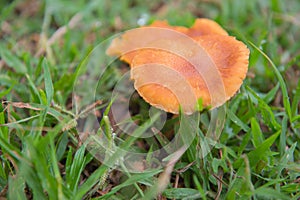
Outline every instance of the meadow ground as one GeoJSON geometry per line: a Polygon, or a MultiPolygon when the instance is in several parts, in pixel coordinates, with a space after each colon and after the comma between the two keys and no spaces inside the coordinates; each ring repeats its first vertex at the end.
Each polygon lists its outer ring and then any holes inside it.
{"type": "MultiPolygon", "coordinates": [[[[190,199],[291,199],[296,200],[300,198],[300,41],[300,3],[296,0],[283,1],[279,0],[223,0],[163,1],[155,0],[109,1],[15,0],[0,0],[0,156],[1,160],[0,173],[0,199],[190,199]],[[131,136],[117,129],[108,111],[111,105],[114,88],[128,70],[128,66],[117,60],[107,65],[105,51],[108,39],[115,34],[158,20],[166,19],[173,25],[191,26],[197,17],[211,18],[217,22],[233,36],[245,43],[251,52],[247,76],[239,92],[223,106],[213,111],[204,110],[195,118],[187,118],[183,115],[173,116],[168,114],[165,123],[153,137],[143,138],[133,136],[140,136],[150,129],[155,131],[153,119],[149,119],[149,105],[135,93],[131,96],[129,109],[133,120],[141,126],[134,130],[131,136]],[[195,133],[189,142],[189,147],[185,150],[170,151],[161,148],[170,142],[174,135],[187,135],[191,132],[195,133]],[[101,138],[106,137],[106,151],[94,141],[82,140],[92,135],[90,129],[94,127],[96,119],[98,128],[93,131],[101,138]],[[162,168],[158,166],[163,162],[156,156],[157,152],[173,155],[163,161],[168,164],[162,168]],[[143,155],[143,162],[134,155],[143,155]],[[90,59],[94,52],[98,52],[96,58],[90,59]]],[[[157,119],[156,110],[152,117],[157,119]]]]}

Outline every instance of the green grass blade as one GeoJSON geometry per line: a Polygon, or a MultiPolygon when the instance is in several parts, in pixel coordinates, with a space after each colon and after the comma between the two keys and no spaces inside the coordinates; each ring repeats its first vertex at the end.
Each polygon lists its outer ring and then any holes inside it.
{"type": "Polygon", "coordinates": [[[274,168],[270,174],[272,176],[276,176],[278,178],[282,175],[282,171],[285,169],[287,169],[289,164],[293,163],[294,158],[294,154],[298,143],[296,142],[290,146],[288,150],[286,150],[284,154],[279,161],[279,164],[274,168]]]}
{"type": "Polygon", "coordinates": [[[26,181],[26,183],[28,186],[32,191],[34,199],[38,199],[45,200],[47,199],[42,185],[43,180],[40,179],[34,167],[33,169],[32,163],[24,162],[24,161],[20,163],[20,170],[20,174],[26,181]]]}
{"type": "Polygon", "coordinates": [[[142,180],[150,178],[160,173],[162,171],[160,170],[153,170],[153,171],[140,174],[137,174],[133,175],[124,182],[113,188],[110,192],[99,198],[100,199],[107,199],[112,195],[114,194],[121,189],[127,186],[129,186],[135,183],[137,183],[142,180]]]}
{"type": "Polygon", "coordinates": [[[71,191],[76,191],[79,183],[80,177],[85,165],[85,161],[86,159],[84,155],[85,151],[85,146],[83,145],[76,152],[71,165],[70,168],[70,170],[68,174],[66,174],[66,182],[71,191]]]}
{"type": "Polygon", "coordinates": [[[198,179],[194,173],[193,175],[193,180],[195,184],[197,189],[198,189],[200,195],[203,200],[207,200],[206,195],[203,189],[203,188],[200,183],[198,179]]]}
{"type": "Polygon", "coordinates": [[[3,152],[4,152],[10,155],[14,160],[18,161],[20,160],[20,156],[21,154],[19,149],[17,148],[12,144],[10,142],[8,139],[9,138],[4,138],[3,135],[0,135],[0,146],[3,152]]]}
{"type": "Polygon", "coordinates": [[[42,104],[42,99],[38,90],[33,82],[31,78],[27,73],[26,75],[25,75],[28,81],[29,85],[31,88],[34,94],[32,95],[37,96],[34,98],[32,99],[35,99],[37,97],[38,99],[40,104],[41,102],[42,104]]]}
{"type": "Polygon", "coordinates": [[[1,44],[0,45],[0,57],[5,61],[7,65],[13,69],[18,73],[20,74],[24,74],[27,73],[27,69],[23,62],[15,55],[12,54],[6,47],[1,44]]]}
{"type": "Polygon", "coordinates": [[[47,60],[46,61],[46,57],[43,61],[42,66],[43,64],[44,73],[45,89],[47,97],[47,101],[48,105],[50,105],[53,98],[54,90],[51,76],[50,71],[47,60]]]}
{"type": "Polygon", "coordinates": [[[4,126],[1,125],[5,124],[5,115],[3,111],[2,105],[0,103],[0,133],[4,140],[5,139],[7,141],[9,141],[9,132],[8,127],[4,126]]]}
{"type": "Polygon", "coordinates": [[[238,148],[238,156],[241,156],[245,150],[251,139],[251,133],[250,131],[244,135],[240,144],[238,148]]]}
{"type": "Polygon", "coordinates": [[[26,196],[25,193],[25,182],[22,176],[21,178],[19,174],[18,174],[14,176],[15,177],[11,176],[9,178],[9,184],[8,199],[20,200],[24,200],[28,198],[26,196]]]}
{"type": "Polygon", "coordinates": [[[279,123],[277,121],[274,113],[273,112],[271,107],[262,99],[253,91],[250,87],[246,86],[246,89],[249,93],[250,98],[254,98],[257,103],[258,111],[260,111],[263,119],[266,124],[270,127],[275,130],[279,130],[281,127],[279,123]]]}
{"type": "Polygon", "coordinates": [[[294,118],[296,116],[298,112],[298,108],[300,101],[300,80],[299,78],[298,83],[293,99],[292,104],[292,114],[294,118]]]}
{"type": "Polygon", "coordinates": [[[292,199],[290,197],[280,192],[278,192],[278,191],[271,188],[259,187],[261,188],[257,188],[254,192],[254,194],[258,196],[258,199],[275,199],[288,200],[292,199]]]}
{"type": "Polygon", "coordinates": [[[14,85],[11,85],[9,88],[0,92],[0,99],[1,99],[8,94],[9,94],[14,87],[14,85]]]}
{"type": "Polygon", "coordinates": [[[194,189],[188,188],[170,188],[172,189],[167,189],[163,192],[163,196],[170,199],[177,198],[175,199],[179,198],[180,199],[189,197],[199,194],[199,191],[194,189]]]}
{"type": "Polygon", "coordinates": [[[267,93],[263,98],[264,102],[268,103],[267,104],[271,102],[275,97],[277,93],[280,86],[279,84],[275,84],[277,85],[267,93]]]}
{"type": "Polygon", "coordinates": [[[67,132],[65,132],[60,136],[59,141],[56,145],[56,156],[58,161],[60,161],[63,157],[66,151],[67,147],[69,141],[67,132]]]}
{"type": "MultiPolygon", "coordinates": [[[[58,166],[58,163],[53,138],[50,137],[49,139],[50,151],[50,159],[49,159],[51,164],[51,168],[53,172],[53,175],[55,179],[57,190],[57,198],[60,199],[66,199],[65,194],[66,193],[67,193],[68,188],[64,188],[63,190],[62,176],[61,178],[60,170],[58,166]]],[[[50,132],[47,133],[50,134],[54,134],[56,133],[50,132]]]]}
{"type": "Polygon", "coordinates": [[[248,41],[256,50],[266,58],[271,65],[272,68],[275,73],[276,76],[279,82],[281,89],[283,97],[283,102],[285,110],[290,121],[292,120],[292,116],[291,107],[288,94],[287,88],[284,80],[278,69],[270,58],[258,47],[250,41],[248,41]]]}
{"type": "Polygon", "coordinates": [[[280,131],[277,132],[267,139],[259,146],[254,150],[249,153],[248,154],[250,165],[251,167],[255,167],[260,160],[261,159],[265,156],[268,156],[268,153],[271,146],[275,141],[280,134],[280,131]]]}
{"type": "Polygon", "coordinates": [[[252,134],[253,142],[254,147],[257,147],[263,142],[264,138],[258,122],[255,118],[251,118],[251,130],[252,134]]]}
{"type": "Polygon", "coordinates": [[[287,131],[287,126],[288,126],[287,122],[288,120],[286,114],[283,118],[281,128],[282,126],[281,130],[280,139],[279,146],[280,154],[283,156],[285,154],[286,150],[286,146],[287,134],[288,134],[287,131]]]}
{"type": "Polygon", "coordinates": [[[249,132],[250,131],[250,127],[242,121],[241,121],[239,117],[238,117],[229,109],[228,108],[227,113],[228,117],[232,120],[232,122],[239,126],[240,127],[246,132],[249,132]]]}
{"type": "Polygon", "coordinates": [[[106,175],[108,168],[106,165],[102,165],[90,175],[86,181],[80,186],[75,195],[74,199],[77,200],[81,200],[86,193],[93,188],[96,183],[100,181],[102,176],[106,175]]]}

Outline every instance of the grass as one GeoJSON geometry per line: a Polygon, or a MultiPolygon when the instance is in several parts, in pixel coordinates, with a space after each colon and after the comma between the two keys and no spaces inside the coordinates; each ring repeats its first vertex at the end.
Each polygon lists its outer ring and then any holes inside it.
{"type": "MultiPolygon", "coordinates": [[[[5,0],[0,2],[0,101],[0,197],[11,199],[215,199],[300,199],[300,80],[300,46],[299,23],[300,5],[299,1],[259,0],[245,1],[235,0],[213,1],[82,1],[38,1],[34,0],[18,1],[9,1],[5,0]],[[140,136],[153,127],[160,116],[158,111],[154,110],[151,120],[148,115],[149,105],[135,94],[131,97],[130,108],[134,120],[139,122],[141,126],[133,131],[131,136],[124,134],[130,127],[123,126],[125,130],[117,130],[109,112],[112,100],[117,101],[118,97],[112,96],[112,90],[128,69],[123,63],[116,61],[111,63],[104,55],[106,39],[117,33],[157,19],[166,19],[175,25],[191,25],[196,17],[212,18],[222,25],[229,33],[246,43],[251,52],[248,75],[239,93],[221,108],[213,111],[202,111],[200,116],[196,115],[189,118],[183,115],[175,116],[168,115],[162,129],[153,137],[141,139],[133,136],[140,136]],[[170,141],[174,134],[180,139],[190,143],[187,149],[165,149],[165,153],[173,155],[164,160],[166,167],[160,168],[155,152],[170,141]],[[103,143],[97,144],[92,136],[106,138],[103,143]],[[91,73],[88,79],[77,79],[87,72],[91,73]],[[95,82],[92,78],[102,72],[101,78],[95,82]],[[137,153],[129,156],[119,149],[137,153]],[[110,63],[104,71],[105,63],[110,63]]],[[[120,84],[120,93],[128,88],[120,84]]]]}

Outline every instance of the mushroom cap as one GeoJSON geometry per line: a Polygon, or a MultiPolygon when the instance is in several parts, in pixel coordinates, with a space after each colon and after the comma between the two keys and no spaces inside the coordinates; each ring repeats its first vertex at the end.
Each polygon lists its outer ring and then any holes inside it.
{"type": "MultiPolygon", "coordinates": [[[[148,37],[152,38],[152,34],[146,33],[141,32],[143,31],[137,31],[135,32],[126,32],[119,38],[115,38],[107,50],[106,53],[111,56],[120,56],[120,60],[124,61],[130,64],[132,60],[137,53],[137,50],[131,51],[129,53],[128,49],[132,49],[136,46],[142,46],[146,44],[148,37]],[[141,38],[140,40],[136,40],[136,38],[141,38]]],[[[195,21],[192,27],[188,28],[181,26],[172,26],[165,20],[158,20],[154,21],[151,25],[143,27],[149,27],[166,29],[175,31],[179,33],[184,34],[192,38],[193,37],[210,34],[228,35],[228,33],[218,24],[212,20],[204,18],[199,18],[195,20],[195,21]]],[[[157,35],[157,40],[159,40],[161,36],[157,35]]]]}
{"type": "Polygon", "coordinates": [[[121,38],[114,39],[107,51],[107,55],[114,55],[121,56],[120,59],[130,64],[131,70],[131,78],[133,79],[135,88],[142,97],[150,104],[171,113],[178,113],[180,105],[184,113],[190,114],[196,111],[197,100],[202,99],[202,106],[214,108],[223,104],[237,92],[241,85],[246,75],[248,67],[249,49],[243,43],[228,35],[226,31],[214,21],[207,19],[197,19],[192,27],[188,28],[179,26],[171,26],[165,21],[156,21],[144,30],[139,30],[123,34],[121,38]],[[154,31],[158,27],[160,31],[154,31]],[[160,30],[170,30],[165,32],[160,30]]]}
{"type": "Polygon", "coordinates": [[[200,19],[196,19],[192,27],[189,29],[188,30],[186,34],[191,37],[195,37],[205,35],[213,34],[224,35],[228,35],[228,34],[219,24],[214,21],[208,19],[202,18],[198,18],[200,19]]]}
{"type": "Polygon", "coordinates": [[[198,44],[202,46],[212,58],[214,63],[218,70],[219,74],[202,75],[197,72],[194,65],[189,62],[185,59],[173,53],[162,50],[150,49],[141,50],[133,59],[131,65],[131,77],[134,81],[134,85],[139,94],[150,104],[172,113],[178,113],[180,104],[185,114],[190,114],[194,112],[196,108],[195,101],[201,98],[203,106],[210,106],[214,108],[223,104],[235,94],[240,87],[247,73],[249,51],[243,43],[230,36],[218,35],[206,35],[204,36],[194,38],[198,44]],[[173,81],[172,76],[169,71],[169,80],[163,80],[159,85],[157,82],[141,85],[142,80],[156,79],[161,77],[153,76],[163,72],[165,67],[171,69],[177,72],[183,76],[184,81],[179,81],[175,88],[182,91],[181,93],[174,93],[169,83],[173,81]],[[209,89],[206,80],[207,76],[220,76],[224,85],[225,96],[221,97],[219,101],[212,103],[212,93],[216,89],[217,85],[211,85],[209,89]],[[189,86],[194,95],[195,96],[187,96],[182,90],[187,90],[189,86]],[[134,70],[139,67],[146,68],[152,68],[148,72],[140,73],[144,70],[134,70]],[[155,72],[157,63],[164,67],[156,68],[161,71],[155,72]],[[186,107],[184,102],[194,102],[186,107]]]}
{"type": "Polygon", "coordinates": [[[185,27],[181,26],[173,26],[169,25],[169,23],[165,20],[162,21],[158,20],[156,21],[155,21],[148,27],[153,27],[164,28],[174,30],[185,34],[187,33],[189,29],[185,27]]]}

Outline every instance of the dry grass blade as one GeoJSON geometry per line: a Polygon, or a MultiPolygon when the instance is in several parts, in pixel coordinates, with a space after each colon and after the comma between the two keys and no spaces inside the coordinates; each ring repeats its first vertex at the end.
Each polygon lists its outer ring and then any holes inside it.
{"type": "Polygon", "coordinates": [[[176,163],[178,161],[185,151],[185,148],[182,147],[174,153],[172,157],[170,157],[170,159],[165,169],[160,175],[156,183],[153,187],[149,189],[144,198],[145,199],[151,199],[153,198],[162,192],[167,186],[170,180],[171,174],[176,163]]]}
{"type": "MultiPolygon", "coordinates": [[[[69,29],[67,28],[72,29],[79,23],[82,18],[82,15],[80,13],[76,13],[71,19],[67,25],[63,26],[58,29],[57,30],[49,39],[45,41],[43,46],[39,49],[35,55],[37,57],[42,55],[47,49],[48,48],[64,35],[67,31],[69,29]]],[[[45,39],[45,37],[40,37],[43,39],[45,39]]],[[[43,45],[43,42],[42,43],[43,45]]]]}

